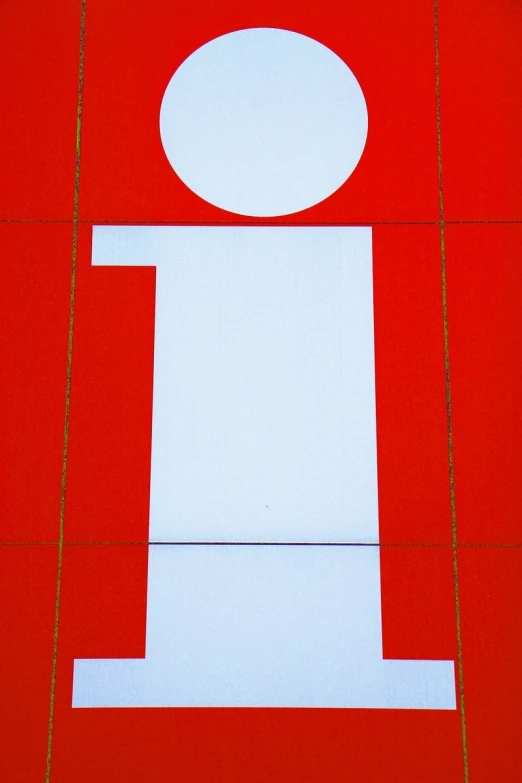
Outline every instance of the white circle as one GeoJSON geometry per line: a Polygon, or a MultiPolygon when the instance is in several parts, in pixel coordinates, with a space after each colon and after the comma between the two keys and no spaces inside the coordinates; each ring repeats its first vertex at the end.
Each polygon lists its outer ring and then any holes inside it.
{"type": "Polygon", "coordinates": [[[160,115],[160,133],[167,158],[182,181],[194,192],[208,202],[231,212],[262,217],[290,214],[307,208],[325,199],[340,187],[355,169],[365,146],[368,124],[366,103],[359,83],[347,65],[327,47],[307,36],[276,28],[252,28],[229,33],[208,42],[188,57],[173,75],[164,94],[160,115]]]}

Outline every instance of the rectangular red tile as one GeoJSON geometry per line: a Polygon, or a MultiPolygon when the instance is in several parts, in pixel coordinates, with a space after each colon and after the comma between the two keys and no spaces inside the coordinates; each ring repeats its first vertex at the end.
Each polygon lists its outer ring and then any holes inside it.
{"type": "Polygon", "coordinates": [[[178,777],[189,783],[263,783],[267,780],[280,783],[295,779],[309,783],[354,779],[392,783],[438,782],[462,783],[463,778],[454,716],[398,711],[391,716],[380,711],[274,710],[143,710],[137,715],[130,710],[112,711],[79,711],[70,717],[68,731],[57,731],[59,742],[53,764],[53,781],[60,783],[73,779],[81,783],[95,778],[102,783],[124,780],[133,783],[144,780],[159,781],[168,776],[178,777]]]}
{"type": "Polygon", "coordinates": [[[447,220],[522,220],[522,157],[520,153],[520,127],[522,120],[522,106],[519,98],[522,75],[522,7],[518,0],[465,0],[457,3],[450,0],[439,0],[440,74],[442,135],[445,211],[447,220]]]}
{"type": "Polygon", "coordinates": [[[14,783],[40,783],[45,779],[52,666],[54,624],[56,593],[57,548],[53,546],[22,546],[0,545],[0,591],[2,598],[0,609],[0,623],[2,642],[0,646],[0,670],[2,674],[2,705],[0,711],[0,730],[2,741],[0,756],[0,779],[14,783]]]}
{"type": "Polygon", "coordinates": [[[151,439],[154,328],[155,270],[151,268],[92,268],[91,263],[92,226],[82,224],[79,233],[74,342],[74,364],[71,395],[70,441],[68,465],[65,537],[70,541],[148,541],[148,529],[151,439]]]}
{"type": "MultiPolygon", "coordinates": [[[[56,713],[53,736],[52,781],[87,781],[94,777],[102,783],[122,779],[129,781],[164,779],[166,774],[188,781],[230,781],[345,780],[347,775],[357,779],[387,781],[463,781],[459,711],[275,709],[71,709],[73,658],[85,656],[135,657],[144,655],[147,549],[139,546],[65,546],[56,713]]],[[[441,548],[410,549],[406,552],[386,553],[386,575],[383,584],[386,652],[393,655],[452,656],[454,652],[455,625],[451,592],[451,552],[441,548]],[[430,601],[428,587],[410,601],[414,613],[408,627],[402,614],[389,611],[395,600],[402,601],[423,569],[433,590],[442,592],[430,601]],[[401,568],[401,586],[391,576],[401,568]],[[433,612],[427,623],[426,612],[433,612]]]]}
{"type": "Polygon", "coordinates": [[[520,466],[522,462],[522,444],[520,402],[522,390],[522,328],[520,322],[522,302],[522,268],[519,261],[522,244],[522,226],[449,226],[446,231],[448,306],[454,445],[455,480],[459,542],[464,543],[522,543],[520,512],[522,501],[522,485],[520,481],[520,466]]]}
{"type": "Polygon", "coordinates": [[[466,711],[466,723],[469,759],[469,780],[484,783],[497,780],[507,783],[518,783],[522,774],[522,761],[520,753],[520,705],[522,697],[522,678],[520,664],[522,656],[522,605],[520,599],[522,587],[522,548],[485,547],[481,548],[460,548],[459,555],[462,641],[466,711]]]}
{"type": "Polygon", "coordinates": [[[3,512],[0,527],[0,541],[56,541],[58,537],[62,472],[71,268],[72,226],[68,224],[4,224],[0,225],[0,252],[2,256],[2,284],[0,288],[0,308],[3,320],[0,346],[3,374],[0,398],[2,413],[0,420],[0,441],[2,445],[2,481],[0,485],[0,506],[3,512]]]}
{"type": "MultiPolygon", "coordinates": [[[[155,278],[153,268],[91,268],[91,226],[80,226],[75,319],[74,358],[67,493],[66,538],[70,541],[148,541],[148,519],[151,441],[155,278]]],[[[378,227],[373,232],[379,504],[381,541],[392,543],[450,543],[451,526],[444,370],[444,353],[439,234],[437,226],[378,227]]]]}
{"type": "Polygon", "coordinates": [[[2,75],[2,113],[4,117],[0,139],[3,155],[0,219],[68,219],[72,217],[74,187],[80,38],[80,1],[59,0],[51,5],[22,1],[2,3],[0,10],[0,68],[2,75]]]}
{"type": "Polygon", "coordinates": [[[375,343],[380,532],[381,542],[404,543],[450,543],[451,537],[448,444],[445,393],[443,313],[439,231],[437,226],[397,227],[375,227],[373,234],[375,343]]]}
{"type": "Polygon", "coordinates": [[[458,660],[452,547],[446,546],[407,547],[403,546],[382,546],[380,555],[381,567],[381,586],[383,629],[383,649],[385,658],[458,660]]]}
{"type": "Polygon", "coordinates": [[[90,1],[87,16],[80,210],[82,217],[95,222],[194,221],[240,222],[245,219],[211,206],[193,194],[172,170],[162,149],[159,127],[159,113],[164,91],[175,70],[195,50],[216,36],[247,27],[280,27],[317,39],[343,59],[358,79],[366,98],[369,117],[369,134],[362,160],[348,182],[327,201],[288,219],[292,222],[351,222],[437,220],[438,213],[434,27],[433,4],[428,0],[401,0],[392,6],[373,0],[368,3],[328,1],[319,6],[311,0],[283,4],[269,0],[247,5],[236,0],[225,4],[210,0],[173,4],[167,0],[156,0],[147,6],[90,1]]]}

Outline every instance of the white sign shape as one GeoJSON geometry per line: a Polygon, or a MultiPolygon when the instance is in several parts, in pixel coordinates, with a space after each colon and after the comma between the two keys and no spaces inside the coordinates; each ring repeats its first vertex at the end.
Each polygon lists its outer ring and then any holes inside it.
{"type": "Polygon", "coordinates": [[[365,98],[356,77],[341,59],[328,48],[307,36],[275,28],[253,28],[239,31],[216,38],[200,48],[184,61],[174,74],[165,92],[160,112],[160,131],[165,152],[173,168],[186,185],[205,200],[223,209],[245,215],[266,217],[294,213],[319,203],[339,188],[354,170],[362,154],[367,137],[368,121],[365,98]]]}
{"type": "MultiPolygon", "coordinates": [[[[378,526],[371,228],[338,227],[265,227],[95,226],[93,244],[93,265],[155,266],[157,276],[146,654],[144,659],[75,660],[73,707],[251,706],[452,709],[456,707],[454,661],[383,660],[378,526]]],[[[245,139],[244,119],[253,105],[270,108],[256,116],[276,126],[276,108],[294,103],[306,116],[291,120],[313,128],[314,102],[307,103],[308,84],[321,84],[323,107],[347,100],[336,116],[353,113],[345,139],[348,176],[362,154],[367,126],[365,102],[354,76],[343,63],[349,88],[343,92],[339,58],[312,39],[286,31],[261,28],[232,33],[202,47],[178,71],[190,74],[182,84],[185,97],[201,108],[205,72],[213,85],[227,75],[226,90],[248,104],[218,118],[223,130],[227,119],[232,158],[245,139]],[[295,62],[303,66],[303,53],[322,70],[312,79],[294,79],[295,62]],[[273,101],[274,71],[280,84],[292,83],[292,92],[273,101]],[[245,73],[255,74],[256,68],[269,75],[249,80],[253,93],[242,91],[245,73]]],[[[245,197],[244,214],[270,214],[301,209],[332,192],[332,184],[311,182],[297,193],[280,181],[279,157],[270,148],[274,132],[256,139],[257,165],[232,161],[233,178],[212,191],[219,166],[207,180],[198,160],[200,136],[176,148],[176,126],[185,118],[174,90],[176,73],[166,92],[161,115],[161,134],[171,163],[184,159],[183,180],[212,203],[239,211],[245,197]],[[264,177],[266,181],[254,201],[244,194],[264,177]]],[[[315,149],[328,157],[332,150],[319,132],[315,149]]],[[[212,122],[203,129],[219,152],[212,122]]]]}

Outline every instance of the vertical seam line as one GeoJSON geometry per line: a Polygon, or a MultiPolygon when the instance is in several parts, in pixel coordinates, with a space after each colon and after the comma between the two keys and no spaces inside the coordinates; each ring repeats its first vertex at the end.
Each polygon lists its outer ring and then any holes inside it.
{"type": "Polygon", "coordinates": [[[85,23],[86,0],[81,0],[78,81],[77,115],[76,122],[75,170],[72,233],[71,274],[66,382],[64,428],[63,453],[60,504],[56,589],[51,679],[45,783],[50,783],[52,754],[57,669],[62,570],[63,560],[65,508],[67,476],[71,387],[76,275],[79,215],[80,162],[84,69],[85,23]]]}
{"type": "Polygon", "coordinates": [[[437,141],[438,173],[439,211],[441,270],[444,348],[446,415],[447,420],[448,442],[449,481],[451,516],[453,573],[456,621],[457,651],[457,666],[461,723],[462,744],[464,775],[464,783],[469,783],[468,753],[465,708],[461,624],[461,613],[459,583],[457,525],[455,488],[452,415],[450,368],[446,262],[445,229],[441,121],[440,74],[439,41],[439,7],[438,0],[434,0],[435,68],[437,141]]]}

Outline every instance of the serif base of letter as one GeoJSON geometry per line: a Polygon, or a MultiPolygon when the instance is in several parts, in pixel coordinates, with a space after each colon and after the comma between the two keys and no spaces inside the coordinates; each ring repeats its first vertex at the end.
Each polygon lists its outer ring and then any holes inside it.
{"type": "Polygon", "coordinates": [[[454,709],[456,705],[453,661],[382,660],[379,560],[378,546],[231,546],[165,545],[150,547],[146,658],[142,659],[75,660],[73,703],[74,707],[297,707],[454,709]]]}

